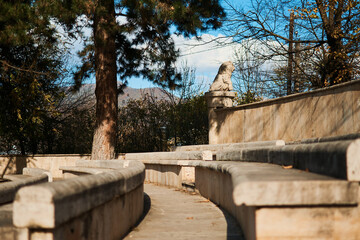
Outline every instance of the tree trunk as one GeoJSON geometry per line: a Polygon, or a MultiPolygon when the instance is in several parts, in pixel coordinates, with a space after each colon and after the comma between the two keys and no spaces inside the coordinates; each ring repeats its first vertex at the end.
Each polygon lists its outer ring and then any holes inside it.
{"type": "Polygon", "coordinates": [[[328,77],[329,81],[329,85],[333,85],[342,82],[351,81],[352,69],[348,62],[348,57],[340,38],[336,39],[331,38],[327,37],[329,38],[328,43],[330,47],[330,51],[329,56],[327,63],[327,69],[329,70],[328,77]]]}
{"type": "Polygon", "coordinates": [[[117,94],[116,63],[115,38],[115,29],[116,25],[114,5],[114,0],[98,0],[94,15],[94,21],[93,26],[95,50],[95,61],[96,83],[96,88],[95,92],[96,98],[96,123],[93,141],[91,159],[98,160],[113,159],[115,156],[117,112],[117,94]]]}

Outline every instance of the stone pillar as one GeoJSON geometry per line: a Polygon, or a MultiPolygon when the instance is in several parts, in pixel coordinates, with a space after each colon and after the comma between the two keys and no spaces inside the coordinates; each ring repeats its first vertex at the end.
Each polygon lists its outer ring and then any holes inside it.
{"type": "Polygon", "coordinates": [[[221,123],[217,117],[216,109],[231,107],[233,106],[233,100],[235,97],[235,92],[225,91],[212,91],[205,93],[205,95],[208,109],[209,131],[209,144],[218,144],[218,133],[221,126],[221,123]]]}

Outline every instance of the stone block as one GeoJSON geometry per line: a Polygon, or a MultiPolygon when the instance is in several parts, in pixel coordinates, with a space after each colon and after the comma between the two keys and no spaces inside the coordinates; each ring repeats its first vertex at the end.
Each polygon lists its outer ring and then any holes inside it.
{"type": "Polygon", "coordinates": [[[138,153],[127,153],[125,156],[126,160],[137,160],[141,161],[146,160],[211,160],[213,159],[212,152],[210,151],[187,151],[185,152],[160,152],[138,153]]]}

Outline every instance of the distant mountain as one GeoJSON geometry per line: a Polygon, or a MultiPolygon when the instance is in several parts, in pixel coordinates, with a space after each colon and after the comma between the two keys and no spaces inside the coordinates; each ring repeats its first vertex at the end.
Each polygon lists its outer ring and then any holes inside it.
{"type": "MultiPolygon", "coordinates": [[[[138,89],[129,87],[127,87],[123,90],[124,94],[119,94],[118,99],[118,103],[119,107],[121,106],[125,106],[130,99],[134,99],[136,100],[141,99],[144,95],[148,94],[160,100],[163,99],[169,99],[169,97],[167,93],[162,89],[157,87],[151,88],[138,89]]],[[[95,84],[84,84],[80,89],[79,91],[75,93],[69,98],[73,100],[73,101],[81,97],[87,96],[85,97],[92,100],[89,100],[94,103],[95,103],[95,84]]]]}
{"type": "Polygon", "coordinates": [[[124,94],[119,94],[118,98],[118,102],[119,106],[123,106],[126,105],[127,101],[131,99],[141,99],[144,95],[148,94],[160,100],[163,99],[169,99],[169,97],[166,92],[162,89],[157,87],[152,88],[138,89],[127,87],[124,90],[124,94]]]}

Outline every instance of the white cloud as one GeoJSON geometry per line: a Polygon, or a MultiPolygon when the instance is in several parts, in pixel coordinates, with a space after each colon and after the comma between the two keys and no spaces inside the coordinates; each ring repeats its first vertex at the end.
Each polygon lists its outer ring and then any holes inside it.
{"type": "Polygon", "coordinates": [[[207,85],[211,83],[215,77],[219,68],[222,63],[233,59],[234,50],[238,44],[232,42],[230,38],[226,38],[222,35],[215,36],[209,34],[205,34],[201,36],[201,40],[197,40],[195,37],[188,39],[182,36],[178,36],[174,35],[173,38],[175,42],[176,48],[179,48],[181,57],[179,59],[177,64],[179,68],[183,62],[186,62],[188,66],[197,68],[196,69],[198,79],[204,80],[207,85]]]}

